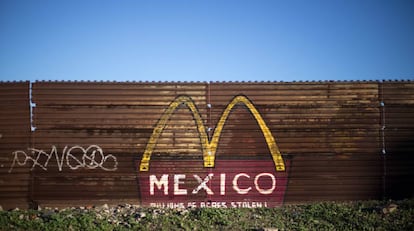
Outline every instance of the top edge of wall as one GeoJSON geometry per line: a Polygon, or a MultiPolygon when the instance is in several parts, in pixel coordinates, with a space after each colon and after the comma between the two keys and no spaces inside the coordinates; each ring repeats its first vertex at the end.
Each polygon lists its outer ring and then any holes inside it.
{"type": "Polygon", "coordinates": [[[23,80],[20,80],[16,81],[0,81],[0,83],[28,83],[31,81],[23,80]]]}
{"type": "MultiPolygon", "coordinates": [[[[65,81],[57,80],[37,80],[33,83],[91,83],[118,84],[133,83],[156,84],[243,84],[248,83],[252,84],[253,83],[264,84],[269,83],[267,84],[282,83],[321,83],[370,83],[393,82],[414,82],[414,79],[383,79],[381,80],[322,80],[300,81],[106,81],[78,80],[63,80],[65,81]]],[[[26,83],[31,81],[0,81],[0,83],[26,83]]]]}

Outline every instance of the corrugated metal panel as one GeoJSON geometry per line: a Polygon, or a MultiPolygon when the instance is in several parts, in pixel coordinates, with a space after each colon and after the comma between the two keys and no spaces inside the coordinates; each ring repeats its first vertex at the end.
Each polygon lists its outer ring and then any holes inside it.
{"type": "MultiPolygon", "coordinates": [[[[154,127],[164,110],[177,95],[185,94],[192,95],[193,99],[200,108],[205,104],[205,83],[186,84],[130,83],[80,83],[38,82],[33,84],[33,99],[36,104],[34,111],[34,122],[37,129],[34,135],[35,146],[50,153],[51,145],[56,146],[60,157],[66,155],[61,170],[53,157],[47,167],[47,171],[37,168],[35,175],[34,199],[42,203],[68,203],[91,199],[111,203],[119,199],[133,203],[139,203],[139,195],[136,178],[135,160],[140,158],[146,146],[154,127]],[[84,150],[94,144],[102,150],[104,158],[111,155],[104,163],[105,169],[85,167],[75,161],[82,162],[82,158],[91,156],[92,150],[84,150]],[[62,151],[66,148],[77,147],[74,159],[70,156],[67,164],[68,154],[62,151]]],[[[189,132],[182,132],[186,129],[194,130],[191,114],[186,113],[187,109],[183,108],[174,113],[171,121],[158,141],[155,152],[155,158],[162,153],[181,155],[199,153],[196,141],[198,136],[189,132]]]]}
{"type": "MultiPolygon", "coordinates": [[[[292,159],[292,164],[286,198],[287,204],[311,200],[331,200],[372,199],[381,197],[381,177],[382,171],[380,151],[378,144],[379,140],[379,126],[380,122],[378,98],[378,83],[326,83],[282,83],[228,84],[219,83],[210,85],[210,96],[213,109],[212,125],[216,123],[219,113],[234,94],[242,94],[248,96],[260,112],[270,128],[285,159],[292,159]]],[[[218,155],[222,158],[239,158],[243,156],[269,156],[262,134],[258,130],[257,125],[241,104],[228,119],[218,155]]]]}
{"type": "MultiPolygon", "coordinates": [[[[34,131],[30,142],[2,144],[2,150],[10,147],[3,156],[17,150],[21,150],[19,158],[32,157],[27,163],[12,169],[12,174],[27,174],[33,184],[27,184],[19,189],[29,191],[29,198],[43,205],[63,206],[79,204],[120,203],[152,203],[142,197],[148,184],[140,185],[152,172],[175,174],[176,166],[193,181],[186,190],[201,183],[190,175],[199,175],[203,180],[207,174],[221,169],[233,177],[238,170],[253,169],[255,174],[264,167],[257,163],[267,163],[275,167],[274,171],[289,183],[283,195],[286,203],[322,200],[351,200],[378,199],[384,196],[403,197],[412,195],[412,191],[403,187],[412,183],[412,159],[409,154],[413,148],[412,110],[414,102],[413,82],[287,82],[225,83],[221,82],[189,83],[154,83],[150,82],[128,83],[98,82],[35,82],[32,91],[34,131]],[[207,165],[216,162],[215,168],[204,168],[202,164],[207,165]],[[159,163],[168,164],[160,167],[159,163]]],[[[30,116],[28,96],[25,100],[26,110],[20,115],[3,112],[2,124],[10,130],[30,132],[30,116]],[[28,121],[26,125],[12,122],[21,119],[28,121]]],[[[242,202],[243,195],[236,195],[232,198],[221,198],[221,202],[242,202]]],[[[8,94],[3,101],[6,106],[8,99],[16,98],[15,94],[8,94]]],[[[13,85],[6,85],[6,92],[13,91],[13,85]]],[[[10,166],[10,156],[4,162],[4,166],[10,166]]],[[[193,198],[186,198],[185,203],[194,202],[193,198]]],[[[1,177],[6,178],[10,175],[3,173],[1,177]]],[[[225,187],[232,187],[230,180],[225,187]]],[[[6,192],[2,196],[8,197],[10,193],[6,192]]],[[[216,185],[213,190],[219,190],[216,185]]],[[[157,203],[163,203],[161,198],[157,203]]]]}
{"type": "Polygon", "coordinates": [[[30,115],[29,92],[29,82],[0,82],[0,205],[4,208],[27,207],[28,203],[31,175],[30,177],[29,167],[25,166],[19,166],[16,162],[12,172],[9,172],[13,166],[15,154],[12,152],[22,149],[26,149],[30,147],[30,115]]]}
{"type": "Polygon", "coordinates": [[[383,128],[384,138],[382,145],[384,150],[385,188],[387,197],[398,198],[414,197],[414,193],[410,186],[414,184],[414,108],[414,83],[386,82],[381,85],[382,99],[383,105],[382,109],[383,117],[383,128]]]}

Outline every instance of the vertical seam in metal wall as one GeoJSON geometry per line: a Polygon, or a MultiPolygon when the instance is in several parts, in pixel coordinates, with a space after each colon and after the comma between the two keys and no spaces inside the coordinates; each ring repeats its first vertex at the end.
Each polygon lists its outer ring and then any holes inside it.
{"type": "Polygon", "coordinates": [[[385,133],[386,125],[384,96],[383,89],[383,82],[379,82],[379,90],[380,110],[380,117],[381,125],[380,129],[381,143],[381,148],[383,167],[382,183],[383,199],[386,199],[387,191],[386,183],[387,183],[386,179],[387,175],[387,165],[385,137],[385,133]]]}
{"type": "MultiPolygon", "coordinates": [[[[210,81],[207,81],[206,85],[207,85],[206,93],[207,107],[207,126],[208,142],[211,142],[211,133],[213,129],[212,130],[211,123],[211,107],[212,109],[211,100],[210,83],[210,81]]],[[[210,200],[211,202],[211,195],[208,194],[207,198],[209,202],[210,200]]],[[[209,174],[212,173],[212,168],[209,168],[209,174]]],[[[212,184],[210,180],[209,182],[209,186],[211,189],[212,185],[210,184],[212,184]]]]}
{"type": "MultiPolygon", "coordinates": [[[[36,105],[33,101],[33,83],[29,81],[29,96],[28,94],[29,99],[30,117],[30,134],[29,132],[30,138],[30,149],[34,149],[35,144],[35,140],[34,133],[36,129],[34,122],[34,115],[33,111],[36,106],[36,105]]],[[[28,192],[29,206],[33,206],[33,209],[36,209],[37,206],[33,204],[34,203],[34,183],[35,185],[34,178],[35,178],[34,173],[32,170],[28,170],[30,171],[30,179],[28,192]]]]}
{"type": "Polygon", "coordinates": [[[211,100],[210,83],[211,82],[207,82],[206,84],[207,86],[206,91],[207,115],[207,128],[208,140],[211,141],[211,133],[213,129],[212,130],[211,123],[211,107],[212,109],[211,100]]]}

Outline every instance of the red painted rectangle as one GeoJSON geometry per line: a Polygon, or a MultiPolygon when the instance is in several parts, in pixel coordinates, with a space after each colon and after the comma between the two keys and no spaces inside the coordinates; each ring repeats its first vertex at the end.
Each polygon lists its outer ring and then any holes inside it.
{"type": "MultiPolygon", "coordinates": [[[[280,172],[276,171],[273,161],[269,160],[216,160],[215,168],[204,168],[202,160],[186,160],[170,161],[152,160],[150,164],[150,168],[148,172],[138,172],[138,182],[143,206],[179,208],[190,207],[270,207],[281,206],[283,202],[288,180],[288,174],[290,166],[290,160],[285,160],[286,171],[280,172]]],[[[137,167],[141,162],[137,161],[137,167]]]]}

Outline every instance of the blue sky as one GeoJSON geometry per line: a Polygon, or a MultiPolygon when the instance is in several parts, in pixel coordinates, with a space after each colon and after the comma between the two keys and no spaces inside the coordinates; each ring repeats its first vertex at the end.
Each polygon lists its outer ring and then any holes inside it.
{"type": "Polygon", "coordinates": [[[193,81],[292,81],[414,79],[414,0],[292,0],[288,1],[242,0],[194,0],[190,1],[174,0],[156,1],[124,0],[36,0],[0,0],[0,81],[28,80],[33,81],[42,80],[193,81]]]}

